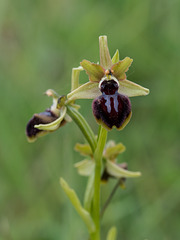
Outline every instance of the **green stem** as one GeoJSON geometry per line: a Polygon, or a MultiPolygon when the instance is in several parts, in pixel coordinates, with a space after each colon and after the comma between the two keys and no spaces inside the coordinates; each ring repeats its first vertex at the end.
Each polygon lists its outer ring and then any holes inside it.
{"type": "Polygon", "coordinates": [[[94,171],[89,177],[86,188],[84,198],[84,207],[89,213],[91,210],[91,206],[94,193],[94,171]]]}
{"type": "Polygon", "coordinates": [[[76,109],[72,107],[67,105],[66,108],[67,106],[67,112],[68,114],[74,121],[78,126],[86,139],[91,147],[93,154],[96,148],[97,142],[94,134],[91,128],[85,119],[76,109]]]}
{"type": "Polygon", "coordinates": [[[98,137],[97,147],[94,154],[95,164],[95,171],[94,186],[94,190],[93,207],[93,211],[92,213],[94,222],[96,227],[96,232],[91,235],[91,239],[94,240],[100,240],[100,185],[101,177],[102,161],[102,157],[104,148],[106,143],[107,136],[107,132],[101,125],[98,137]]]}

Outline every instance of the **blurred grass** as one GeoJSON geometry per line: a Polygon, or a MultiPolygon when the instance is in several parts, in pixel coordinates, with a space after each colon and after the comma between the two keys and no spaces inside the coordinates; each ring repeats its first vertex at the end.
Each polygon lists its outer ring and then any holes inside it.
{"type": "MultiPolygon", "coordinates": [[[[41,94],[48,88],[53,88],[61,94],[67,94],[70,88],[71,68],[78,66],[80,61],[85,58],[95,62],[99,60],[98,36],[104,34],[108,36],[109,45],[111,56],[118,47],[121,58],[128,56],[133,57],[134,63],[128,73],[128,79],[150,88],[151,93],[148,97],[132,98],[133,114],[132,120],[123,132],[111,131],[108,137],[123,142],[128,149],[119,160],[128,162],[129,170],[140,170],[143,174],[140,179],[128,180],[126,190],[117,192],[110,207],[108,208],[103,221],[103,240],[110,226],[116,225],[119,233],[119,239],[128,240],[148,239],[153,240],[159,239],[168,240],[180,238],[179,227],[179,203],[180,195],[179,154],[179,140],[180,126],[179,101],[180,75],[179,71],[180,51],[179,43],[180,37],[179,25],[180,7],[180,2],[176,0],[145,0],[110,1],[54,0],[19,1],[0,0],[0,87],[1,91],[0,140],[0,240],[52,240],[87,239],[87,234],[81,221],[67,200],[59,185],[59,176],[63,177],[75,188],[82,200],[86,180],[78,175],[72,165],[82,158],[72,150],[77,141],[83,142],[83,137],[74,123],[68,124],[58,131],[42,138],[33,144],[26,143],[25,128],[27,122],[34,112],[41,112],[51,104],[50,100],[41,94]]],[[[82,106],[81,111],[87,118],[93,129],[98,130],[91,112],[91,100],[78,101],[82,106]]],[[[104,202],[115,182],[113,181],[101,188],[104,202]]],[[[87,81],[85,73],[81,80],[87,81]]]]}

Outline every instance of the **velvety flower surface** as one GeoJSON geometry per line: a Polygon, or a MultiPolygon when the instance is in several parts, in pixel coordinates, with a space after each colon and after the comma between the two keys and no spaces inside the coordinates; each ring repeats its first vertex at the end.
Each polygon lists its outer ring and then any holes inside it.
{"type": "Polygon", "coordinates": [[[115,127],[119,130],[120,130],[125,127],[125,126],[129,121],[132,113],[131,112],[131,104],[129,98],[125,96],[118,93],[118,84],[116,81],[112,80],[105,80],[100,84],[100,89],[102,93],[102,95],[98,97],[93,101],[92,105],[93,113],[98,123],[102,125],[108,130],[113,129],[111,128],[115,127]]]}
{"type": "Polygon", "coordinates": [[[126,73],[131,65],[133,60],[131,58],[127,57],[122,60],[119,60],[119,54],[118,49],[111,60],[107,43],[107,36],[100,36],[100,64],[93,63],[87,60],[82,60],[81,65],[88,75],[90,81],[82,85],[67,95],[68,100],[71,101],[75,99],[94,99],[92,106],[94,115],[98,123],[102,125],[109,130],[115,127],[120,130],[123,129],[130,119],[131,115],[131,106],[130,101],[128,97],[147,95],[150,91],[146,88],[145,88],[126,79],[126,73]]]}

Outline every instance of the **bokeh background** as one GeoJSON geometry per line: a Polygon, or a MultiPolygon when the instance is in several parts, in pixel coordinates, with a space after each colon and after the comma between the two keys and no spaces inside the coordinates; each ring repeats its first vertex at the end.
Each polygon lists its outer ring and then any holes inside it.
{"type": "MultiPolygon", "coordinates": [[[[49,88],[53,88],[60,94],[69,93],[70,87],[71,68],[79,66],[80,61],[85,58],[95,62],[99,61],[99,52],[98,39],[99,35],[107,35],[111,55],[119,48],[121,59],[128,55],[135,60],[128,73],[128,79],[140,84],[150,89],[151,93],[146,97],[131,98],[133,109],[133,116],[131,121],[122,133],[114,130],[109,133],[108,138],[125,144],[127,149],[119,158],[119,162],[127,162],[130,170],[141,170],[142,178],[127,180],[125,190],[119,189],[116,193],[111,204],[104,215],[101,239],[105,239],[108,229],[114,224],[118,229],[118,239],[122,240],[175,240],[180,239],[179,223],[180,219],[180,182],[179,143],[180,123],[179,104],[180,74],[179,70],[180,58],[180,2],[176,0],[122,0],[106,1],[58,0],[0,0],[0,159],[0,240],[52,240],[87,239],[87,233],[83,223],[69,202],[59,184],[59,176],[64,177],[82,199],[87,179],[78,175],[72,164],[83,159],[73,149],[76,142],[84,143],[84,139],[77,126],[72,122],[59,130],[40,139],[32,144],[27,142],[25,134],[25,125],[35,112],[41,112],[51,105],[51,100],[42,94],[49,88]]],[[[81,113],[85,115],[89,123],[96,132],[98,128],[91,111],[91,100],[80,100],[76,103],[81,105],[81,113]]],[[[105,201],[116,181],[111,180],[107,185],[102,185],[102,202],[105,201]]],[[[81,76],[81,81],[88,81],[84,72],[81,76]]]]}

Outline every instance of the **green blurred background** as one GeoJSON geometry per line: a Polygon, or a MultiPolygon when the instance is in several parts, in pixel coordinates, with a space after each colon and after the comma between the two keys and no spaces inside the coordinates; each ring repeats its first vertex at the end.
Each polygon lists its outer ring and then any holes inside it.
{"type": "MultiPolygon", "coordinates": [[[[108,138],[123,142],[128,150],[120,156],[119,162],[127,162],[130,170],[140,170],[143,174],[141,178],[128,180],[125,190],[120,189],[115,195],[112,203],[107,210],[103,220],[102,235],[104,240],[109,228],[114,224],[118,229],[118,240],[175,240],[180,239],[179,223],[180,219],[180,181],[179,146],[180,118],[178,102],[180,83],[179,63],[180,59],[180,2],[176,0],[119,0],[109,1],[55,0],[0,0],[0,106],[1,110],[0,117],[0,240],[52,240],[87,239],[87,233],[83,223],[72,207],[59,185],[59,176],[64,177],[82,199],[87,179],[78,175],[72,164],[84,159],[72,149],[76,142],[84,142],[83,136],[74,123],[68,124],[59,130],[40,139],[32,144],[27,142],[25,134],[25,126],[34,113],[41,112],[51,105],[51,100],[42,94],[49,88],[53,88],[60,94],[66,94],[70,89],[71,68],[78,66],[80,61],[85,58],[95,62],[99,61],[99,52],[98,39],[99,35],[107,35],[111,55],[119,48],[121,59],[127,56],[131,57],[135,60],[128,73],[128,79],[140,84],[150,89],[151,93],[146,97],[131,98],[133,109],[133,118],[123,132],[114,131],[110,132],[108,138]]],[[[95,132],[98,128],[91,111],[91,100],[78,100],[81,106],[81,113],[85,115],[95,132]]],[[[102,185],[102,202],[104,202],[116,181],[111,181],[106,185],[102,185]]],[[[87,81],[86,75],[82,74],[81,81],[87,81]]]]}

